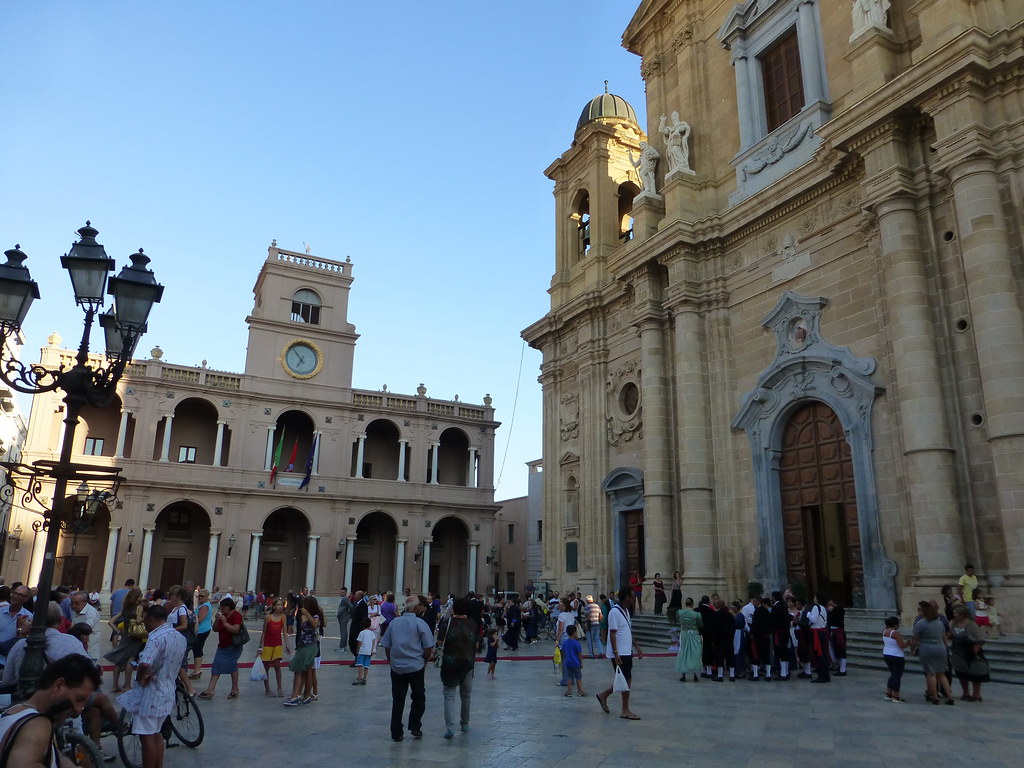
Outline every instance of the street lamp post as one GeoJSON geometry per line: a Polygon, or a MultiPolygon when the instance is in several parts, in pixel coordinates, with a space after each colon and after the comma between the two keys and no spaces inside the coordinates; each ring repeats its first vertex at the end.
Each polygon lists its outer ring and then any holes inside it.
{"type": "MultiPolygon", "coordinates": [[[[84,329],[74,366],[50,369],[38,364],[25,364],[11,356],[0,363],[0,379],[18,391],[33,395],[59,390],[64,393],[66,427],[58,461],[39,460],[28,466],[17,462],[4,462],[7,495],[22,489],[25,503],[36,502],[43,507],[41,527],[46,533],[34,615],[19,679],[18,697],[28,698],[35,690],[45,666],[45,633],[47,613],[61,529],[77,533],[87,528],[101,508],[112,501],[121,483],[120,468],[79,464],[71,462],[75,432],[83,406],[104,407],[114,399],[117,384],[132,356],[153,305],[161,300],[163,289],[147,266],[149,259],[140,248],[117,276],[107,279],[115,264],[95,238],[98,232],[88,221],[78,232],[80,238],[60,260],[70,276],[76,302],[85,312],[84,329]],[[106,365],[90,365],[89,346],[92,325],[108,293],[114,297],[113,308],[99,319],[106,340],[106,365]],[[44,481],[53,481],[53,492],[48,509],[41,497],[44,481]],[[73,501],[66,497],[69,481],[78,491],[73,501]]],[[[18,336],[31,303],[41,295],[23,262],[27,258],[18,245],[4,253],[8,261],[0,266],[0,331],[5,355],[9,338],[18,336]]]]}

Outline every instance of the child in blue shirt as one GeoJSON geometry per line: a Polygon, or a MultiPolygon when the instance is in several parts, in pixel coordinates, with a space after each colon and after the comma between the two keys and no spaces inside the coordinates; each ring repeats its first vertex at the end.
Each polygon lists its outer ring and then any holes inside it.
{"type": "Polygon", "coordinates": [[[572,696],[573,681],[576,682],[577,695],[583,697],[587,695],[582,691],[582,651],[580,642],[576,638],[577,628],[574,624],[566,627],[565,634],[561,642],[561,654],[567,680],[567,688],[564,696],[572,696]]]}

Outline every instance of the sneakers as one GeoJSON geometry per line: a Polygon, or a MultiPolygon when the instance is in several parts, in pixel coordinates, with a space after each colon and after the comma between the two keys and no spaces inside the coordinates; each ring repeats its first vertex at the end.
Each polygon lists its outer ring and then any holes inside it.
{"type": "Polygon", "coordinates": [[[444,735],[445,740],[446,739],[452,739],[454,736],[454,730],[450,728],[446,728],[444,735]]]}
{"type": "Polygon", "coordinates": [[[283,705],[286,706],[293,707],[298,706],[302,703],[302,699],[299,697],[290,698],[283,702],[283,705]]]}
{"type": "Polygon", "coordinates": [[[423,734],[422,730],[411,730],[412,738],[418,740],[423,738],[423,734]]]}

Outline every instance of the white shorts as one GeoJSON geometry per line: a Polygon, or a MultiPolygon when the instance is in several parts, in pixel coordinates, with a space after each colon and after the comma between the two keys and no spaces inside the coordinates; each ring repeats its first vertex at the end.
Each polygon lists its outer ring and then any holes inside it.
{"type": "Polygon", "coordinates": [[[132,733],[136,735],[146,735],[159,733],[166,716],[153,716],[133,715],[132,724],[132,733]]]}
{"type": "Polygon", "coordinates": [[[319,669],[321,665],[321,661],[322,657],[318,656],[314,658],[313,669],[315,670],[319,669]]]}

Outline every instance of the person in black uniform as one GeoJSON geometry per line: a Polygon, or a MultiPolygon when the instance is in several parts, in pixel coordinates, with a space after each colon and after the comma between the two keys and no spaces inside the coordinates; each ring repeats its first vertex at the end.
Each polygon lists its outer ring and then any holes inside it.
{"type": "Polygon", "coordinates": [[[771,615],[760,597],[754,597],[752,600],[754,607],[751,623],[750,634],[750,656],[751,680],[757,680],[760,666],[764,668],[766,682],[771,680],[770,652],[771,630],[771,615]]]}
{"type": "Polygon", "coordinates": [[[717,639],[715,633],[715,611],[711,606],[709,596],[702,595],[697,610],[702,620],[702,625],[699,631],[702,642],[702,660],[703,669],[702,678],[712,678],[712,668],[715,663],[716,652],[715,645],[717,639]]]}
{"type": "Polygon", "coordinates": [[[770,611],[772,642],[775,662],[778,664],[780,680],[786,681],[790,679],[789,669],[790,657],[790,629],[792,621],[788,608],[780,591],[773,591],[772,596],[772,606],[770,611]]]}
{"type": "Polygon", "coordinates": [[[735,655],[733,651],[733,643],[735,628],[733,616],[723,599],[719,598],[714,601],[713,621],[714,651],[714,664],[717,668],[717,674],[716,681],[723,681],[725,668],[728,667],[730,681],[735,681],[735,655]]]}

